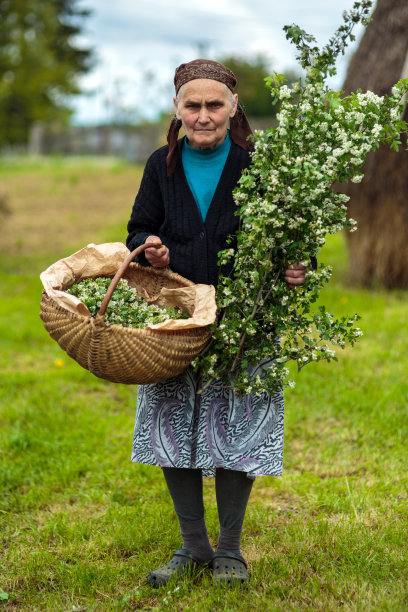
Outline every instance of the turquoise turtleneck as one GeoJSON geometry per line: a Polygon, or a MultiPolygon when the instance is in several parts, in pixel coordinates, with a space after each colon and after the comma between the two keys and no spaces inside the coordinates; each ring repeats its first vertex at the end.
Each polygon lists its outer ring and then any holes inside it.
{"type": "Polygon", "coordinates": [[[228,132],[224,142],[212,149],[195,149],[188,144],[185,136],[182,149],[182,162],[187,181],[201,214],[203,221],[205,221],[207,213],[220,178],[231,147],[231,140],[228,132]]]}

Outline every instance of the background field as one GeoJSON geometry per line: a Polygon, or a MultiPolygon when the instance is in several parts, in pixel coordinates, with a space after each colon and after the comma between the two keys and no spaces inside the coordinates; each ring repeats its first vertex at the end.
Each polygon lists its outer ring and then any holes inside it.
{"type": "MultiPolygon", "coordinates": [[[[145,585],[146,573],[165,562],[180,543],[174,512],[158,468],[131,464],[129,460],[137,389],[100,381],[69,359],[47,335],[38,316],[41,290],[39,274],[46,266],[91,242],[124,241],[128,217],[142,170],[115,160],[52,160],[11,161],[0,166],[0,547],[0,605],[6,610],[277,610],[408,610],[407,545],[408,521],[407,516],[408,350],[406,293],[362,290],[348,286],[346,249],[342,235],[330,239],[320,259],[335,266],[335,275],[322,300],[335,315],[361,313],[364,337],[356,348],[339,353],[339,363],[312,365],[295,375],[296,389],[287,393],[286,442],[283,478],[257,478],[245,522],[243,552],[251,564],[252,586],[244,592],[213,589],[209,575],[156,591],[145,585]]],[[[216,544],[217,516],[212,480],[205,480],[205,495],[210,538],[216,544]]]]}

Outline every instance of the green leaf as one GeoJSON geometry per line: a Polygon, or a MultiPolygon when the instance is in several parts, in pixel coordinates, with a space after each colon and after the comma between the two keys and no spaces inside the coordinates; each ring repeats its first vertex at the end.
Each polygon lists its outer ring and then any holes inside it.
{"type": "Polygon", "coordinates": [[[0,600],[5,601],[9,599],[9,594],[5,592],[1,587],[0,590],[0,600]]]}

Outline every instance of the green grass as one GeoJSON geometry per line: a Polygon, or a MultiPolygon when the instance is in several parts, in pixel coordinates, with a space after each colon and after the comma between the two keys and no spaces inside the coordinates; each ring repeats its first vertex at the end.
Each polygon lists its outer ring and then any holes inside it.
{"type": "MultiPolygon", "coordinates": [[[[347,285],[347,253],[342,235],[331,238],[320,259],[335,266],[335,276],[323,296],[324,303],[335,315],[361,313],[364,337],[356,347],[339,353],[338,363],[310,365],[295,376],[296,388],[287,393],[284,470],[282,478],[257,478],[244,525],[243,550],[251,565],[251,587],[243,592],[213,588],[209,574],[155,591],[144,583],[147,572],[166,562],[180,542],[174,512],[159,468],[129,463],[137,389],[99,380],[68,358],[47,335],[38,316],[41,287],[38,275],[45,266],[89,242],[125,240],[125,227],[141,171],[117,162],[37,161],[26,166],[20,161],[0,169],[3,191],[7,193],[11,214],[6,218],[8,242],[0,248],[0,584],[0,605],[6,610],[226,610],[309,610],[408,611],[407,546],[407,487],[408,381],[407,297],[405,293],[361,290],[347,285]],[[42,215],[62,197],[55,185],[60,185],[65,202],[74,202],[74,212],[68,208],[53,220],[53,229],[67,240],[50,241],[46,222],[27,226],[26,219],[40,192],[44,195],[42,215]],[[89,179],[95,196],[83,206],[87,217],[85,230],[76,198],[85,197],[89,179]],[[108,211],[116,186],[122,197],[105,226],[100,210],[108,211]]],[[[205,480],[205,497],[210,538],[215,545],[218,526],[213,481],[205,480]]]]}

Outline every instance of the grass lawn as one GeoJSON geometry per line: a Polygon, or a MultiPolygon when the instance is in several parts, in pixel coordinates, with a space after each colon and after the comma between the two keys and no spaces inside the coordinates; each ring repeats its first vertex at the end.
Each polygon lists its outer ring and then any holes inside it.
{"type": "MultiPolygon", "coordinates": [[[[98,380],[65,355],[44,330],[39,315],[40,288],[39,273],[50,264],[91,242],[124,241],[132,203],[142,170],[115,160],[49,160],[4,161],[0,167],[0,477],[0,610],[92,611],[117,610],[162,610],[231,611],[237,610],[408,611],[407,497],[408,377],[407,293],[371,291],[348,287],[346,249],[342,235],[331,237],[320,258],[336,267],[334,276],[322,299],[334,315],[361,313],[364,337],[355,348],[342,351],[336,364],[312,364],[295,376],[296,388],[286,393],[286,412],[284,474],[281,478],[257,478],[244,525],[243,552],[250,563],[252,577],[249,589],[242,591],[213,589],[210,574],[155,590],[144,583],[148,571],[166,562],[180,542],[175,514],[159,468],[129,463],[137,389],[98,380]]],[[[211,543],[216,544],[218,523],[213,482],[207,478],[204,489],[211,543]]]]}

